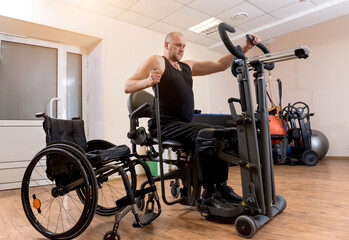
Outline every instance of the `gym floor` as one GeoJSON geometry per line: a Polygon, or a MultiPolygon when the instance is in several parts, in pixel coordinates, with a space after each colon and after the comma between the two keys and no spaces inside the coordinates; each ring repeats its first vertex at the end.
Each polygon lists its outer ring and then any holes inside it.
{"type": "MultiPolygon", "coordinates": [[[[349,239],[349,159],[323,159],[315,167],[275,165],[276,192],[286,198],[287,206],[285,210],[260,229],[253,238],[260,240],[337,240],[349,239]]],[[[233,240],[244,239],[237,234],[231,219],[207,219],[203,217],[192,207],[180,205],[168,206],[162,203],[162,213],[158,219],[144,229],[131,227],[134,220],[132,212],[125,216],[120,225],[119,232],[123,240],[160,240],[199,239],[203,240],[216,239],[235,239],[233,240]]],[[[20,190],[0,191],[0,239],[46,239],[33,228],[25,216],[21,205],[20,190]]],[[[76,239],[95,240],[103,239],[104,234],[113,228],[114,217],[104,217],[95,215],[91,224],[84,233],[76,239]]],[[[239,167],[231,167],[229,174],[229,183],[237,192],[241,194],[239,167]]]]}

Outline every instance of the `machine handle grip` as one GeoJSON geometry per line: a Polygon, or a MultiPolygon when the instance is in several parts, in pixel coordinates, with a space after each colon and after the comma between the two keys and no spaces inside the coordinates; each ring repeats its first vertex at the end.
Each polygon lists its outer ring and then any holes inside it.
{"type": "MultiPolygon", "coordinates": [[[[255,45],[256,46],[261,50],[262,50],[262,52],[266,54],[266,53],[270,53],[270,52],[266,46],[262,43],[261,42],[255,45]]],[[[275,66],[274,63],[269,63],[271,64],[266,64],[264,68],[270,71],[271,70],[273,70],[275,66]]],[[[253,42],[254,38],[249,34],[247,34],[246,37],[253,45],[253,42]]]]}
{"type": "Polygon", "coordinates": [[[227,34],[227,31],[234,33],[235,32],[235,28],[223,22],[219,24],[218,27],[219,34],[225,46],[231,53],[232,54],[238,58],[242,59],[246,59],[245,55],[234,46],[230,40],[227,34]]]}

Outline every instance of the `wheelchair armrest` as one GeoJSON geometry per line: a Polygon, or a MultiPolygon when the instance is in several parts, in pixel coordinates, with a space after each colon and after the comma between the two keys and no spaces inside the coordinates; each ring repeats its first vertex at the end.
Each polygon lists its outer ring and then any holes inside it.
{"type": "Polygon", "coordinates": [[[35,116],[37,118],[41,118],[41,117],[45,118],[46,114],[42,112],[38,112],[40,113],[36,113],[35,116]]]}
{"type": "Polygon", "coordinates": [[[127,135],[129,139],[133,139],[137,138],[138,133],[136,132],[138,131],[137,128],[139,124],[138,119],[138,118],[143,116],[144,110],[148,108],[151,105],[149,104],[151,103],[147,102],[143,104],[135,110],[129,115],[130,121],[130,130],[127,135]]]}
{"type": "Polygon", "coordinates": [[[130,119],[138,118],[138,116],[142,113],[144,113],[142,112],[152,104],[148,102],[146,102],[132,112],[130,115],[130,119]]]}
{"type": "Polygon", "coordinates": [[[95,140],[91,140],[87,142],[87,152],[95,150],[102,150],[110,148],[116,146],[116,145],[110,142],[104,140],[96,139],[95,140]]]}

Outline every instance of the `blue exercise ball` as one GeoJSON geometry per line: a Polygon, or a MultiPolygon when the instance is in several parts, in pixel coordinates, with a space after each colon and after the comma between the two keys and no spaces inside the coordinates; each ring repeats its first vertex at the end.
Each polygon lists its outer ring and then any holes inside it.
{"type": "Polygon", "coordinates": [[[312,129],[311,143],[312,149],[313,150],[318,153],[319,159],[319,160],[323,158],[327,153],[329,149],[329,142],[326,136],[321,132],[317,130],[312,129]]]}

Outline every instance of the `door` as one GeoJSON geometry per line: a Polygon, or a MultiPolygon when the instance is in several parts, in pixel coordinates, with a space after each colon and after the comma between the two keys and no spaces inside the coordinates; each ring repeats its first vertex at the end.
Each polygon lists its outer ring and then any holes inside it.
{"type": "Polygon", "coordinates": [[[43,112],[54,117],[69,119],[73,117],[79,117],[84,118],[84,86],[83,82],[86,58],[81,49],[74,47],[39,40],[23,38],[8,35],[0,34],[0,147],[1,151],[0,158],[0,190],[20,187],[25,168],[36,153],[45,146],[45,134],[42,128],[42,119],[35,119],[35,113],[43,112]]]}

